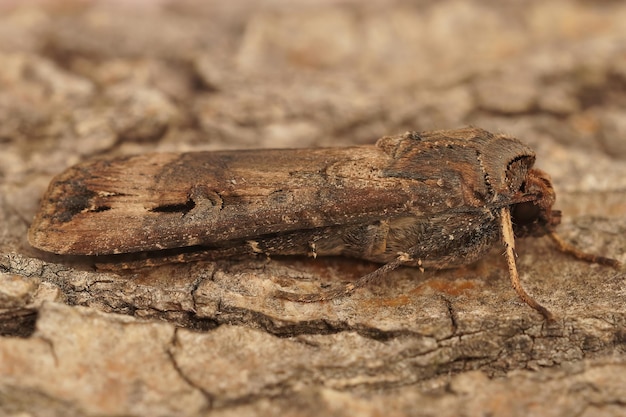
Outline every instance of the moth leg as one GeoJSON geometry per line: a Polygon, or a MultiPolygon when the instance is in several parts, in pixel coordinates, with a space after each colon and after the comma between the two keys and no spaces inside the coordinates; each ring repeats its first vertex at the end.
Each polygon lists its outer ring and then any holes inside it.
{"type": "Polygon", "coordinates": [[[275,296],[289,301],[311,303],[325,301],[349,295],[353,293],[356,289],[364,287],[378,280],[389,272],[408,262],[414,260],[406,253],[400,253],[396,259],[384,265],[372,272],[363,276],[356,281],[331,290],[321,291],[317,293],[299,294],[277,290],[275,296]]]}
{"type": "Polygon", "coordinates": [[[549,231],[548,235],[553,241],[561,252],[571,255],[578,259],[591,263],[596,263],[602,265],[609,266],[618,269],[622,267],[622,264],[618,260],[597,255],[584,252],[565,241],[557,234],[553,231],[549,231]]]}
{"type": "Polygon", "coordinates": [[[511,283],[518,296],[528,305],[543,315],[546,320],[553,321],[554,317],[551,312],[541,305],[528,294],[523,288],[520,282],[515,260],[515,242],[509,206],[501,208],[501,214],[502,236],[506,251],[507,262],[508,266],[511,283]]]}

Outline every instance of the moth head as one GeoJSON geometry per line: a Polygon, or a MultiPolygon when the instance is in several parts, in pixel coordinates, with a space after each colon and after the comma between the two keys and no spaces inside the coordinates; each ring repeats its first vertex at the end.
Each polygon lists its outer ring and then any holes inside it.
{"type": "Polygon", "coordinates": [[[559,224],[561,219],[561,212],[557,210],[552,209],[556,199],[555,192],[548,174],[538,169],[530,169],[526,177],[522,182],[519,189],[518,194],[520,202],[512,205],[511,212],[516,237],[532,236],[536,237],[545,235],[559,224]]]}

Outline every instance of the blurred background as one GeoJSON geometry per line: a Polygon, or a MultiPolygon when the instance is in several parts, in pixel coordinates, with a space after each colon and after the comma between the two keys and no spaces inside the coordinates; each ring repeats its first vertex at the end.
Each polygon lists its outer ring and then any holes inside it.
{"type": "Polygon", "coordinates": [[[544,135],[567,146],[599,149],[616,158],[626,158],[626,3],[611,1],[390,1],[233,1],[80,1],[76,0],[0,1],[0,137],[4,148],[3,159],[28,155],[57,172],[60,165],[88,154],[170,148],[275,147],[371,143],[379,136],[403,131],[448,128],[471,124],[516,135],[537,147],[544,135]]]}

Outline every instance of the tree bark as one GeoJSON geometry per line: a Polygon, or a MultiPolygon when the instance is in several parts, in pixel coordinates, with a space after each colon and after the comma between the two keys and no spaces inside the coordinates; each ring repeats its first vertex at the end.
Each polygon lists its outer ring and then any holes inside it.
{"type": "Polygon", "coordinates": [[[517,267],[526,290],[557,317],[550,323],[519,300],[509,283],[504,248],[496,248],[482,260],[462,268],[440,271],[401,268],[388,274],[385,281],[336,300],[305,305],[273,297],[275,290],[306,293],[354,280],[378,267],[372,263],[344,258],[264,257],[172,264],[128,271],[96,269],[89,260],[49,255],[28,246],[26,231],[50,178],[74,163],[99,155],[127,155],[144,152],[369,144],[382,135],[472,125],[517,136],[537,151],[537,166],[551,174],[563,220],[558,233],[581,249],[626,261],[626,109],[626,6],[620,2],[495,3],[486,1],[297,3],[217,2],[186,1],[120,8],[101,1],[86,4],[62,1],[18,7],[0,3],[0,204],[0,414],[49,416],[110,415],[397,415],[418,416],[497,415],[620,415],[626,412],[626,315],[623,271],[585,263],[561,254],[547,238],[517,240],[517,267]]]}

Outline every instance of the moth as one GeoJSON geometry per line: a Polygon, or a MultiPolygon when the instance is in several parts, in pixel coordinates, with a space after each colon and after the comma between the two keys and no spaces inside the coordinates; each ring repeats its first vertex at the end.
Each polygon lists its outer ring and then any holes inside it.
{"type": "Polygon", "coordinates": [[[402,265],[439,269],[456,267],[476,261],[497,244],[505,247],[511,283],[521,299],[549,320],[554,316],[525,292],[520,283],[515,261],[514,238],[549,236],[559,249],[583,260],[618,267],[618,261],[581,252],[561,239],[555,232],[562,213],[553,209],[555,194],[549,175],[533,167],[536,153],[513,137],[493,134],[477,127],[383,136],[375,145],[310,149],[286,149],[180,153],[156,153],[112,159],[97,159],[73,166],[52,180],[28,233],[32,247],[63,255],[103,255],[147,252],[152,257],[174,260],[194,254],[205,257],[242,256],[253,254],[326,256],[339,255],[375,261],[384,265],[355,282],[315,294],[278,293],[283,298],[307,303],[346,295],[402,265]]]}

